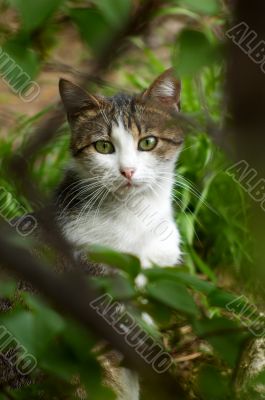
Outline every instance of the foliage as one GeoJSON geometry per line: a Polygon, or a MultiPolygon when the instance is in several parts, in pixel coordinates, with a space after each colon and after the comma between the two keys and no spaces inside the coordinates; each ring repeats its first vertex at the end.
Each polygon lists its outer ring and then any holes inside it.
{"type": "MultiPolygon", "coordinates": [[[[167,350],[175,360],[175,368],[180,373],[179,355],[187,355],[187,351],[200,353],[200,359],[189,366],[194,376],[191,381],[194,395],[203,400],[235,398],[232,384],[238,361],[247,339],[251,334],[244,327],[239,308],[238,317],[227,309],[227,304],[237,298],[238,287],[233,281],[231,289],[226,291],[226,282],[221,281],[220,276],[229,267],[231,271],[229,282],[244,263],[249,262],[247,220],[247,203],[241,189],[225,171],[229,163],[224,154],[213,142],[211,125],[220,130],[223,116],[222,93],[223,67],[220,62],[221,56],[221,46],[214,33],[214,27],[222,24],[224,18],[221,2],[213,1],[167,1],[154,18],[186,18],[186,27],[167,49],[183,83],[182,109],[187,117],[198,124],[190,126],[176,172],[176,184],[174,194],[177,221],[183,237],[183,265],[178,268],[154,268],[144,271],[148,283],[141,289],[134,284],[140,269],[139,261],[135,257],[119,254],[110,249],[94,248],[89,255],[95,262],[105,262],[119,269],[119,285],[111,278],[94,278],[94,285],[120,301],[130,301],[133,312],[141,318],[142,312],[148,313],[153,319],[152,333],[163,341],[167,350]],[[189,326],[187,339],[181,332],[189,326]],[[196,342],[196,348],[188,344],[196,342]]],[[[33,376],[42,371],[46,379],[22,388],[5,388],[1,398],[28,399],[45,398],[81,398],[85,390],[95,399],[114,399],[113,393],[101,385],[102,372],[97,360],[99,353],[94,351],[97,339],[68,319],[61,316],[35,295],[19,292],[9,279],[0,284],[1,297],[12,301],[15,305],[12,310],[0,314],[0,321],[38,361],[38,367],[33,376]]],[[[5,34],[2,46],[23,68],[34,79],[42,68],[52,49],[56,47],[58,32],[64,28],[60,21],[64,19],[76,26],[86,54],[92,57],[102,51],[132,13],[133,5],[131,1],[100,1],[91,2],[58,0],[54,1],[37,1],[8,0],[2,7],[12,7],[19,19],[18,29],[7,39],[5,34]]],[[[131,39],[134,51],[115,63],[124,88],[136,91],[143,89],[152,78],[166,67],[143,38],[135,37],[131,39]]],[[[32,173],[32,179],[39,184],[45,194],[49,194],[60,180],[63,168],[68,160],[69,132],[65,124],[54,141],[45,146],[33,160],[29,160],[32,173]]],[[[31,118],[20,116],[12,130],[0,140],[1,170],[5,170],[5,160],[28,139],[36,124],[49,111],[50,107],[31,118]]],[[[0,180],[1,185],[29,210],[31,206],[17,191],[6,170],[0,180]]],[[[114,87],[104,87],[101,92],[108,94],[113,91],[114,87]]],[[[10,215],[16,212],[10,207],[10,215]]]]}

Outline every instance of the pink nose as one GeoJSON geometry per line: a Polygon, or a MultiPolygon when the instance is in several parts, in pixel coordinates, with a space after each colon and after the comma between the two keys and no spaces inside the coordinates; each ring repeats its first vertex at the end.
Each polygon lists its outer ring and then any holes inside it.
{"type": "Polygon", "coordinates": [[[135,169],[133,168],[124,168],[120,170],[121,174],[129,180],[131,180],[131,179],[135,172],[135,169]]]}

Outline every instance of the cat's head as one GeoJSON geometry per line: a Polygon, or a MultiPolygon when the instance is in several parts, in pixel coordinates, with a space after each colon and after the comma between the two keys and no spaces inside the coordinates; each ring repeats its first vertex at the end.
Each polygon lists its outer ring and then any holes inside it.
{"type": "Polygon", "coordinates": [[[159,76],[148,89],[138,95],[119,94],[109,98],[89,94],[79,87],[66,80],[60,80],[60,93],[72,131],[71,148],[75,166],[83,178],[97,179],[111,191],[121,190],[128,191],[138,191],[148,189],[155,190],[161,181],[165,182],[173,172],[175,162],[179,153],[183,139],[182,131],[177,120],[174,116],[179,109],[181,84],[175,77],[171,68],[159,76]]]}

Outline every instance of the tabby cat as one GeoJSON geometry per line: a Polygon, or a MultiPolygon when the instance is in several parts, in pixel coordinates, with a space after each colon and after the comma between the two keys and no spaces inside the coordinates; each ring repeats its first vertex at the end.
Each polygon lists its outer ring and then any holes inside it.
{"type": "MultiPolygon", "coordinates": [[[[56,198],[58,214],[57,219],[66,238],[79,248],[93,244],[100,244],[116,250],[133,254],[139,257],[143,268],[147,268],[154,263],[161,266],[172,266],[178,263],[181,255],[179,233],[175,223],[172,205],[172,195],[175,166],[184,139],[176,116],[180,106],[180,82],[175,78],[173,70],[169,69],[159,76],[147,90],[137,95],[119,94],[112,97],[105,97],[86,93],[83,89],[66,80],[61,79],[59,86],[62,99],[71,129],[71,147],[72,159],[64,179],[56,192],[56,198]]],[[[134,373],[125,369],[115,369],[114,373],[119,400],[139,400],[139,385],[134,373]]]]}

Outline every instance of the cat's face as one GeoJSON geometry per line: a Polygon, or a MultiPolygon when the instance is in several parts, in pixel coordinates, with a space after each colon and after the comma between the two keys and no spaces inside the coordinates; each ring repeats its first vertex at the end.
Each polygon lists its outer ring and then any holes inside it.
{"type": "Polygon", "coordinates": [[[97,97],[89,95],[80,88],[65,80],[60,80],[60,92],[68,117],[72,131],[71,147],[76,166],[83,178],[90,178],[99,181],[111,191],[138,191],[148,189],[154,190],[158,189],[160,182],[169,179],[169,173],[172,173],[182,142],[182,132],[178,122],[172,115],[172,111],[178,111],[180,96],[180,84],[173,75],[172,70],[168,70],[157,79],[148,90],[138,96],[119,95],[109,98],[97,97]]]}

